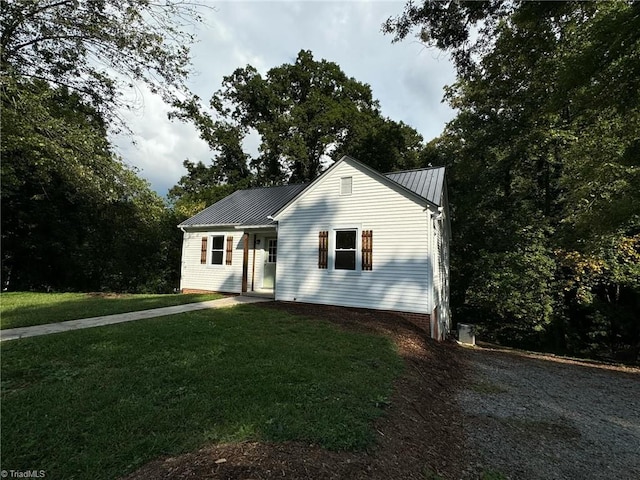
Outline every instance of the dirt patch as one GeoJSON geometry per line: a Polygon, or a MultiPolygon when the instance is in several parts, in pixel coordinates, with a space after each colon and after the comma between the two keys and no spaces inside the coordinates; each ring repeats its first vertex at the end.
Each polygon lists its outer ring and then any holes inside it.
{"type": "Polygon", "coordinates": [[[131,295],[129,294],[118,293],[108,292],[90,292],[85,294],[87,295],[87,296],[95,298],[109,298],[107,299],[116,298],[123,298],[128,297],[131,295]]]}
{"type": "Polygon", "coordinates": [[[346,329],[387,335],[394,341],[406,364],[405,372],[396,382],[390,405],[383,416],[374,423],[378,441],[368,452],[331,452],[318,446],[298,442],[274,443],[250,442],[210,446],[193,453],[153,461],[125,478],[126,480],[173,479],[260,479],[283,478],[310,479],[423,479],[434,473],[446,479],[459,479],[467,466],[463,453],[463,428],[460,413],[454,397],[465,369],[460,350],[454,345],[435,342],[401,316],[386,312],[325,306],[272,302],[261,305],[306,317],[328,320],[346,329]]]}

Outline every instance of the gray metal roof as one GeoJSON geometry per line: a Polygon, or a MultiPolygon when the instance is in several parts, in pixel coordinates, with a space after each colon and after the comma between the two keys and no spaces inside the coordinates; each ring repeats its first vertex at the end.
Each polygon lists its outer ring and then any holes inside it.
{"type": "Polygon", "coordinates": [[[442,193],[444,186],[445,167],[434,167],[429,168],[395,172],[384,174],[387,178],[399,184],[432,203],[440,206],[442,201],[442,193]]]}
{"type": "MultiPolygon", "coordinates": [[[[239,190],[210,206],[197,214],[181,223],[178,227],[213,226],[231,225],[244,226],[269,225],[273,222],[266,217],[274,214],[291,201],[310,184],[289,185],[239,190]]],[[[404,171],[384,174],[386,178],[400,185],[435,205],[441,206],[445,167],[428,168],[404,171]]]]}
{"type": "Polygon", "coordinates": [[[239,190],[208,207],[194,216],[182,222],[179,226],[183,227],[223,225],[266,225],[273,222],[267,217],[273,214],[286,204],[305,188],[308,184],[289,185],[239,190]]]}

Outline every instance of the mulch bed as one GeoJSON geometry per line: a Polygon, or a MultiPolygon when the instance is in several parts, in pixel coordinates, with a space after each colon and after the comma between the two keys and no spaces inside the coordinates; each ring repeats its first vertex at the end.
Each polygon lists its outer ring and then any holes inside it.
{"type": "Polygon", "coordinates": [[[445,479],[461,478],[466,466],[463,431],[460,411],[454,399],[454,393],[466,371],[465,363],[459,349],[453,344],[436,342],[427,337],[423,332],[401,317],[387,312],[294,303],[270,302],[261,305],[306,317],[328,320],[346,329],[384,334],[393,340],[406,364],[405,372],[396,382],[390,405],[383,416],[373,425],[378,434],[377,443],[366,452],[335,452],[301,442],[270,443],[250,442],[215,445],[176,457],[154,460],[128,476],[124,480],[183,479],[268,479],[283,478],[306,479],[424,479],[436,474],[445,479]]]}

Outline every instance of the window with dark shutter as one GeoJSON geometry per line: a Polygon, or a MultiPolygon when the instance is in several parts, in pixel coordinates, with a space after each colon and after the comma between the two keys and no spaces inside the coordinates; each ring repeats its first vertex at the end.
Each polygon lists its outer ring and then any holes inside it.
{"type": "Polygon", "coordinates": [[[224,243],[224,236],[211,236],[211,265],[223,265],[223,257],[224,249],[223,251],[224,243]]]}
{"type": "Polygon", "coordinates": [[[227,236],[226,245],[226,257],[225,264],[228,265],[232,265],[233,240],[233,236],[227,236]]]}
{"type": "Polygon", "coordinates": [[[336,230],[335,235],[335,259],[334,268],[337,270],[356,270],[356,248],[357,230],[336,230]]]}
{"type": "Polygon", "coordinates": [[[371,271],[372,269],[372,230],[364,230],[362,233],[362,271],[371,271]]]}
{"type": "Polygon", "coordinates": [[[202,264],[206,264],[207,256],[207,237],[202,237],[201,242],[201,256],[200,263],[202,264]]]}
{"type": "Polygon", "coordinates": [[[327,269],[328,265],[328,231],[319,231],[319,254],[318,265],[319,269],[327,269]]]}

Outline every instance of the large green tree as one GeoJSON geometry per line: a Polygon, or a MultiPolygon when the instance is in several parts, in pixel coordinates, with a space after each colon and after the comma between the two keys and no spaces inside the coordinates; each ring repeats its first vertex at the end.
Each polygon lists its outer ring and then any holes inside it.
{"type": "Polygon", "coordinates": [[[3,77],[8,76],[43,80],[53,86],[63,86],[78,94],[109,120],[116,116],[118,107],[123,106],[121,87],[137,82],[145,83],[153,91],[171,99],[179,92],[186,92],[184,82],[189,72],[189,47],[194,37],[186,31],[185,24],[201,23],[200,8],[197,4],[180,0],[165,0],[161,2],[142,0],[0,0],[0,65],[3,77]]]}
{"type": "Polygon", "coordinates": [[[179,236],[172,224],[177,223],[160,198],[112,150],[107,138],[108,128],[126,128],[116,112],[124,105],[120,87],[141,82],[170,102],[183,88],[189,66],[189,46],[193,38],[185,30],[185,23],[199,23],[199,8],[195,3],[171,0],[161,2],[124,0],[0,0],[0,70],[2,113],[2,271],[4,288],[108,289],[123,290],[165,290],[175,285],[179,236]]]}
{"type": "Polygon", "coordinates": [[[640,4],[632,2],[491,2],[428,2],[408,5],[403,15],[389,20],[382,28],[402,39],[416,29],[422,41],[451,52],[458,68],[458,81],[447,90],[446,98],[459,112],[435,145],[439,157],[447,159],[454,216],[453,269],[454,304],[458,318],[479,320],[500,340],[590,354],[631,348],[636,356],[640,341],[640,292],[638,282],[640,251],[640,184],[639,152],[640,138],[640,4]]]}
{"type": "Polygon", "coordinates": [[[43,81],[26,81],[19,82],[5,82],[2,87],[2,249],[2,272],[5,289],[60,289],[165,290],[175,285],[175,272],[166,271],[168,262],[178,263],[171,252],[175,249],[175,227],[168,231],[168,215],[163,202],[156,193],[113,153],[107,139],[107,127],[100,114],[77,95],[62,87],[54,89],[43,81]]]}
{"type": "MultiPolygon", "coordinates": [[[[214,94],[210,102],[213,115],[200,105],[199,98],[177,103],[178,110],[175,115],[185,120],[193,121],[215,154],[209,173],[205,173],[201,166],[192,165],[189,172],[217,179],[221,184],[249,181],[260,184],[311,181],[321,172],[324,162],[349,154],[382,170],[417,167],[422,144],[421,136],[412,128],[383,117],[369,86],[347,76],[337,64],[324,60],[315,60],[311,52],[302,49],[293,64],[285,64],[271,69],[263,76],[252,66],[237,69],[234,73],[224,78],[222,88],[214,94]],[[243,140],[253,132],[260,137],[259,154],[253,158],[243,152],[243,140]]],[[[194,184],[183,178],[181,185],[194,184]]]]}

